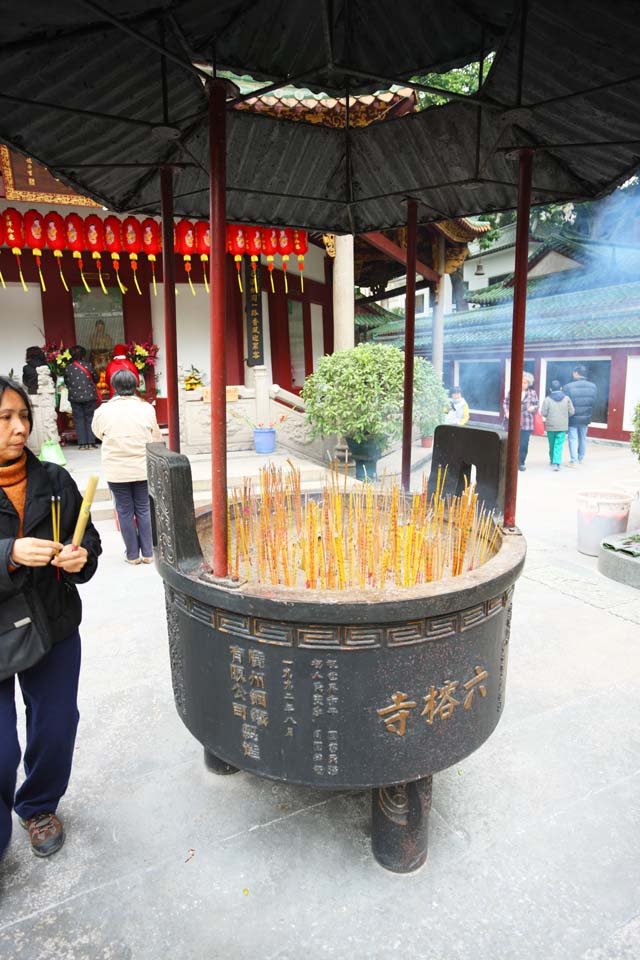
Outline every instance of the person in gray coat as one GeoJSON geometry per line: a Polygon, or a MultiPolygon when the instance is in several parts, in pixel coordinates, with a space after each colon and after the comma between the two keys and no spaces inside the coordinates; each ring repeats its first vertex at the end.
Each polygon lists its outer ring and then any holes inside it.
{"type": "Polygon", "coordinates": [[[569,421],[569,439],[570,467],[583,462],[586,450],[586,441],[588,426],[592,419],[593,413],[593,406],[597,397],[597,388],[595,384],[587,379],[587,368],[582,364],[577,364],[574,368],[572,374],[573,380],[563,387],[564,392],[572,400],[575,410],[569,421]]]}
{"type": "Polygon", "coordinates": [[[567,434],[570,416],[574,415],[575,409],[572,401],[564,392],[558,380],[552,380],[549,395],[544,399],[541,409],[541,414],[545,422],[548,439],[550,464],[557,473],[560,469],[562,451],[567,434]]]}

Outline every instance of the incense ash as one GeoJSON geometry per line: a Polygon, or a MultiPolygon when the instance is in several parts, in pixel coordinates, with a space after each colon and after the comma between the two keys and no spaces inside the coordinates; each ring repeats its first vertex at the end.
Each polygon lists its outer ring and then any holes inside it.
{"type": "Polygon", "coordinates": [[[228,508],[229,533],[228,558],[230,575],[256,584],[325,590],[359,590],[412,587],[459,576],[480,566],[497,553],[499,530],[492,513],[479,504],[474,485],[467,485],[459,496],[443,496],[447,469],[438,473],[436,488],[429,496],[425,480],[420,493],[407,494],[395,479],[349,486],[347,474],[335,467],[317,497],[302,493],[300,473],[291,463],[287,469],[271,465],[260,470],[259,489],[255,491],[249,478],[229,495],[228,508]]]}

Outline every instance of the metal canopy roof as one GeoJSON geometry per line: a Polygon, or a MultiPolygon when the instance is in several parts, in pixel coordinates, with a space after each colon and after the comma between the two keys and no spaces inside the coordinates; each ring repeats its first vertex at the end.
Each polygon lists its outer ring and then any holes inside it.
{"type": "Polygon", "coordinates": [[[631,0],[606,5],[596,0],[462,0],[371,2],[367,0],[260,0],[186,0],[125,0],[52,4],[47,0],[0,0],[3,29],[0,47],[0,140],[46,164],[60,178],[114,210],[159,212],[159,163],[176,163],[174,186],[176,216],[208,217],[207,97],[201,68],[215,56],[216,67],[265,79],[265,90],[292,84],[341,96],[380,89],[422,73],[447,70],[497,48],[496,60],[479,94],[415,114],[348,131],[260,116],[229,107],[227,136],[228,220],[358,233],[395,227],[406,222],[406,197],[418,198],[420,223],[515,207],[517,167],[509,148],[529,145],[535,148],[533,203],[593,198],[627,178],[640,164],[640,5],[631,0]],[[163,117],[161,59],[167,67],[168,117],[163,117]]]}

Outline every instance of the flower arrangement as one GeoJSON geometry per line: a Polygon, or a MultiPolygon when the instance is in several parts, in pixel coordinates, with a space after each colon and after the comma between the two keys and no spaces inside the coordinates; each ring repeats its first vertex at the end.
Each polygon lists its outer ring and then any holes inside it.
{"type": "Polygon", "coordinates": [[[54,342],[47,344],[42,348],[48,365],[54,378],[62,376],[66,367],[71,361],[71,354],[68,348],[64,347],[62,341],[58,345],[54,342]]]}
{"type": "Polygon", "coordinates": [[[188,391],[192,391],[200,388],[204,385],[203,376],[199,370],[192,365],[184,376],[184,389],[188,391]]]}
{"type": "Polygon", "coordinates": [[[287,418],[288,414],[282,414],[275,419],[268,422],[255,422],[245,415],[235,411],[231,411],[231,415],[235,418],[244,422],[253,430],[260,429],[273,429],[283,423],[287,418]]]}
{"type": "Polygon", "coordinates": [[[155,366],[159,349],[158,345],[153,343],[148,339],[142,343],[131,342],[126,345],[126,356],[135,366],[142,373],[148,370],[153,370],[155,366]]]}

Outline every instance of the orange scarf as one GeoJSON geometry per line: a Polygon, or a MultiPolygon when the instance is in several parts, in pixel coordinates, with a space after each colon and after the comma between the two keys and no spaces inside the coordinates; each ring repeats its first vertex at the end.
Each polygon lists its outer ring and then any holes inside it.
{"type": "Polygon", "coordinates": [[[23,451],[21,457],[10,465],[0,466],[0,486],[12,504],[19,517],[19,528],[18,537],[22,537],[23,533],[25,500],[26,502],[27,485],[26,452],[23,451]]]}

